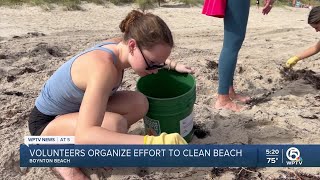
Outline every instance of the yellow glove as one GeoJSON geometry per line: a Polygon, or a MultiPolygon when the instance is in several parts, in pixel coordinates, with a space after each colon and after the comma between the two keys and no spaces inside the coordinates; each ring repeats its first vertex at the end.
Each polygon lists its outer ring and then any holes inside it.
{"type": "Polygon", "coordinates": [[[183,137],[182,137],[177,133],[173,133],[169,134],[165,133],[161,133],[160,136],[150,136],[148,135],[144,136],[144,144],[177,144],[187,144],[183,137]]]}
{"type": "Polygon", "coordinates": [[[287,68],[291,68],[300,60],[299,57],[295,56],[291,57],[291,58],[287,60],[286,65],[287,68]]]}

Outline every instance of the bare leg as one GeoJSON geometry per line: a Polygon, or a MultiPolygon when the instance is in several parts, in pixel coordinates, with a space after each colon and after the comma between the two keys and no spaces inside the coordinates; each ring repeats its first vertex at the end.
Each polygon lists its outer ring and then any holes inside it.
{"type": "MultiPolygon", "coordinates": [[[[89,180],[89,178],[83,174],[81,170],[79,169],[81,168],[77,168],[61,167],[55,167],[54,166],[53,171],[57,172],[59,176],[60,175],[64,180],[89,180]]],[[[54,174],[58,175],[56,173],[54,174]]]]}
{"type": "MultiPolygon", "coordinates": [[[[129,91],[124,91],[122,92],[118,92],[113,96],[110,97],[108,102],[107,111],[113,111],[111,112],[106,112],[101,126],[102,127],[109,131],[106,132],[106,137],[110,140],[110,144],[133,144],[131,143],[139,144],[143,144],[143,136],[134,135],[130,135],[126,134],[128,129],[128,127],[143,117],[147,113],[148,107],[148,102],[146,98],[141,93],[129,91]]],[[[72,113],[68,114],[59,116],[49,123],[40,136],[74,136],[78,117],[79,113],[72,113]]],[[[58,172],[63,178],[67,180],[71,179],[84,180],[88,180],[89,178],[83,174],[79,168],[57,167],[53,169],[58,172]]]]}
{"type": "Polygon", "coordinates": [[[126,119],[128,123],[128,127],[129,127],[136,122],[144,117],[148,111],[149,105],[147,98],[142,94],[137,92],[127,91],[122,91],[118,92],[114,95],[110,97],[108,102],[107,111],[117,113],[121,115],[126,119]]]}
{"type": "Polygon", "coordinates": [[[229,96],[231,100],[236,100],[244,103],[248,102],[251,98],[248,96],[243,96],[236,93],[233,86],[232,85],[229,89],[229,96]]]}

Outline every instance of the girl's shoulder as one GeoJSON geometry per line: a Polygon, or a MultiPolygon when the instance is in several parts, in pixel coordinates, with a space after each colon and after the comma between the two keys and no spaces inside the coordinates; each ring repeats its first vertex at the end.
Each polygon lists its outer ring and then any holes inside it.
{"type": "Polygon", "coordinates": [[[96,51],[91,51],[79,57],[75,63],[73,65],[74,68],[79,70],[80,71],[96,72],[100,70],[103,70],[99,72],[108,71],[114,71],[115,68],[114,57],[112,54],[104,51],[98,50],[94,50],[96,51]]]}
{"type": "Polygon", "coordinates": [[[103,40],[106,42],[119,43],[124,39],[120,37],[116,37],[114,38],[103,40]]]}

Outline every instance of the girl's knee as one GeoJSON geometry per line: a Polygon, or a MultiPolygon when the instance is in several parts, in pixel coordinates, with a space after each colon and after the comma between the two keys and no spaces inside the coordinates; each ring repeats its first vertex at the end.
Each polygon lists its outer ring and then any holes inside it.
{"type": "Polygon", "coordinates": [[[115,131],[121,133],[127,133],[128,131],[128,125],[129,127],[127,120],[125,118],[121,118],[121,120],[120,118],[117,124],[116,123],[115,131]]]}
{"type": "Polygon", "coordinates": [[[125,119],[122,115],[114,113],[107,113],[106,112],[105,117],[101,126],[102,127],[111,131],[122,133],[127,133],[128,129],[128,124],[127,119],[125,119]]]}
{"type": "Polygon", "coordinates": [[[136,101],[135,105],[137,105],[133,109],[135,113],[139,113],[143,118],[147,113],[149,108],[149,104],[148,100],[146,96],[139,92],[138,92],[136,96],[136,101]]]}

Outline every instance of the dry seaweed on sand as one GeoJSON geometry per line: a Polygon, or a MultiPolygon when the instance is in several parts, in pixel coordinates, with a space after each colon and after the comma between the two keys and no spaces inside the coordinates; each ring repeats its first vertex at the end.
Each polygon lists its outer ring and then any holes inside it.
{"type": "MultiPolygon", "coordinates": [[[[279,172],[283,173],[283,176],[285,177],[281,177],[282,180],[283,178],[287,179],[293,179],[310,180],[320,180],[320,176],[310,174],[301,172],[299,171],[286,171],[282,170],[279,172]]],[[[276,178],[276,179],[280,179],[280,178],[276,178]]]]}
{"type": "Polygon", "coordinates": [[[256,97],[252,98],[248,101],[245,103],[247,104],[251,107],[255,105],[267,102],[271,100],[270,94],[271,95],[272,93],[270,92],[269,92],[262,94],[260,97],[256,97]]]}
{"type": "Polygon", "coordinates": [[[299,70],[295,70],[283,67],[284,68],[280,69],[280,73],[284,79],[288,81],[292,81],[300,79],[306,80],[304,81],[308,84],[310,84],[316,89],[320,89],[320,77],[315,75],[316,74],[314,71],[305,69],[299,70]]]}
{"type": "Polygon", "coordinates": [[[260,172],[258,172],[258,168],[245,168],[241,167],[237,168],[221,167],[214,167],[211,171],[211,175],[213,178],[218,177],[225,173],[226,172],[230,172],[234,173],[235,177],[236,180],[242,180],[251,179],[252,176],[257,173],[257,176],[260,177],[262,176],[260,172]]]}
{"type": "Polygon", "coordinates": [[[217,63],[214,61],[207,60],[206,68],[211,69],[217,69],[218,67],[218,63],[217,63]]]}

